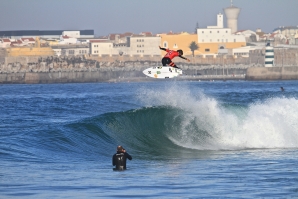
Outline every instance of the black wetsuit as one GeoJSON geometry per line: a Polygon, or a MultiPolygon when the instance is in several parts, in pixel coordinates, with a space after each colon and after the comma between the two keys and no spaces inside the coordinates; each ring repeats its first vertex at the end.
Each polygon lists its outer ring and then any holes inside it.
{"type": "Polygon", "coordinates": [[[113,155],[113,159],[112,160],[113,166],[117,166],[113,169],[116,170],[125,170],[126,168],[126,159],[132,160],[132,158],[128,153],[124,152],[125,153],[121,152],[117,152],[117,153],[113,155]]]}

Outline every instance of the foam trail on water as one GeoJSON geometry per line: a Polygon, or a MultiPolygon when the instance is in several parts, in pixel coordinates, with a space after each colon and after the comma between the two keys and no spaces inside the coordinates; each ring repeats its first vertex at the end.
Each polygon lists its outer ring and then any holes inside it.
{"type": "Polygon", "coordinates": [[[196,93],[191,92],[187,87],[175,85],[171,87],[155,89],[143,88],[139,90],[139,100],[146,106],[171,106],[182,110],[183,120],[177,128],[177,132],[165,132],[171,141],[180,146],[188,148],[204,150],[228,150],[254,148],[298,148],[298,100],[294,98],[281,98],[277,97],[253,104],[249,104],[245,107],[224,107],[220,102],[213,98],[207,96],[200,91],[196,93]]]}

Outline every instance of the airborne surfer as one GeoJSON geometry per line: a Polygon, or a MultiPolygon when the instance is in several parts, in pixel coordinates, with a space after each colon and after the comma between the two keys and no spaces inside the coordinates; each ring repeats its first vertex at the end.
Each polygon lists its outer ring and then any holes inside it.
{"type": "Polygon", "coordinates": [[[162,49],[159,45],[160,50],[163,50],[167,52],[167,53],[162,59],[162,65],[164,66],[168,65],[175,68],[178,68],[174,62],[172,62],[172,59],[178,56],[183,59],[187,60],[189,63],[190,61],[189,59],[182,56],[183,55],[183,51],[182,50],[178,50],[176,51],[163,48],[162,49]]]}

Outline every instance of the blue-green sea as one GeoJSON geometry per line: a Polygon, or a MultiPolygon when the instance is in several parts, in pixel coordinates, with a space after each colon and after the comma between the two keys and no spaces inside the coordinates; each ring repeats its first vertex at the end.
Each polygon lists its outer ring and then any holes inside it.
{"type": "Polygon", "coordinates": [[[179,81],[170,79],[162,81],[137,82],[69,84],[48,84],[0,85],[0,198],[217,198],[298,198],[298,81],[179,81]],[[113,171],[112,156],[116,151],[117,145],[122,145],[134,159],[127,162],[127,170],[121,172],[113,171]],[[281,91],[280,86],[286,90],[281,91]]]}

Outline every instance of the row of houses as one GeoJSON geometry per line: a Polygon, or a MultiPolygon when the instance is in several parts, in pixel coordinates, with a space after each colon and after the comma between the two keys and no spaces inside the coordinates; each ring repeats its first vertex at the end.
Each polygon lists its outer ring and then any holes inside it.
{"type": "MultiPolygon", "coordinates": [[[[223,16],[220,12],[217,16],[217,26],[207,26],[207,28],[197,28],[195,33],[182,32],[178,33],[170,32],[166,33],[154,34],[150,32],[142,32],[138,34],[130,32],[115,34],[110,34],[106,36],[96,38],[91,33],[94,31],[44,31],[36,32],[40,35],[36,38],[30,37],[11,36],[10,38],[4,38],[0,39],[0,48],[22,48],[21,52],[25,52],[27,47],[28,51],[37,46],[35,41],[38,40],[38,46],[50,48],[57,56],[66,55],[85,55],[98,57],[105,56],[120,56],[124,55],[129,56],[161,56],[165,54],[165,51],[160,51],[159,46],[175,50],[182,49],[185,56],[214,56],[226,54],[235,56],[248,57],[251,50],[264,49],[269,40],[272,46],[285,45],[298,45],[298,27],[282,27],[275,29],[273,33],[267,34],[258,29],[256,31],[248,30],[242,30],[233,33],[231,29],[223,27],[223,16]],[[48,34],[53,34],[52,37],[48,34]]],[[[26,36],[34,33],[32,32],[26,32],[26,36]]],[[[18,50],[14,50],[14,54],[17,54],[18,50]]],[[[35,49],[35,55],[39,50],[35,49]]],[[[13,35],[20,35],[14,32],[13,35]]],[[[26,56],[31,53],[26,52],[26,56]]]]}

